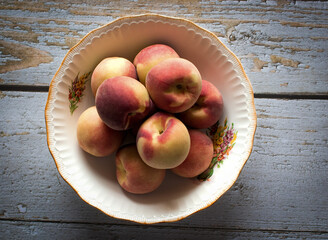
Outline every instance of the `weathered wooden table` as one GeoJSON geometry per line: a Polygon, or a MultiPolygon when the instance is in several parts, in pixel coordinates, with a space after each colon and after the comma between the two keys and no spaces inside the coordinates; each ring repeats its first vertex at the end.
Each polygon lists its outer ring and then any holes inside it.
{"type": "Polygon", "coordinates": [[[328,33],[328,2],[272,1],[147,1],[143,0],[101,1],[72,1],[68,3],[53,1],[0,1],[0,17],[1,30],[0,41],[0,239],[233,239],[276,239],[280,238],[297,239],[328,239],[328,33]],[[229,191],[212,206],[178,222],[149,225],[142,225],[109,217],[82,201],[59,174],[47,146],[44,112],[49,84],[67,51],[82,37],[91,30],[122,16],[148,12],[186,18],[215,33],[240,59],[253,85],[258,119],[258,125],[252,154],[237,181],[229,191]]]}

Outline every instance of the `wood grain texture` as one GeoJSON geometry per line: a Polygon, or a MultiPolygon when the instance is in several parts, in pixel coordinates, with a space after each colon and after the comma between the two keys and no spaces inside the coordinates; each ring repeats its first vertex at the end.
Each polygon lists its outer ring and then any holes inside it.
{"type": "MultiPolygon", "coordinates": [[[[299,100],[255,99],[258,117],[258,125],[253,152],[236,183],[226,194],[210,207],[178,222],[157,224],[150,226],[154,231],[165,232],[162,228],[166,227],[184,229],[192,232],[194,228],[212,229],[215,233],[221,229],[229,229],[233,231],[259,231],[265,236],[265,231],[283,231],[282,236],[291,232],[309,232],[317,234],[328,234],[328,194],[326,190],[328,186],[327,172],[328,168],[328,124],[327,120],[328,106],[326,100],[299,100]]],[[[65,227],[60,230],[69,232],[73,229],[84,229],[83,224],[95,224],[97,229],[99,224],[123,226],[133,226],[140,232],[140,225],[109,217],[85,203],[77,195],[61,178],[47,148],[44,118],[44,109],[48,93],[10,92],[0,92],[0,166],[1,172],[0,223],[6,225],[6,230],[14,229],[15,224],[24,225],[22,231],[35,228],[51,228],[55,229],[63,223],[65,227]]],[[[106,226],[100,231],[107,232],[106,226]]]]}
{"type": "Polygon", "coordinates": [[[100,239],[115,240],[122,240],[131,239],[135,240],[156,239],[177,239],[182,240],[186,239],[191,240],[208,239],[206,240],[229,239],[247,240],[250,239],[267,239],[271,240],[282,239],[297,240],[302,239],[306,240],[317,239],[328,239],[328,233],[298,232],[274,231],[263,231],[253,230],[241,231],[231,229],[189,228],[179,227],[181,228],[169,227],[137,226],[108,225],[106,224],[82,224],[76,223],[70,224],[62,223],[40,222],[29,222],[11,221],[0,223],[2,228],[3,236],[6,236],[6,240],[47,239],[57,240],[66,239],[75,240],[91,239],[96,240],[100,239]]]}
{"type": "Polygon", "coordinates": [[[327,2],[251,1],[182,1],[178,0],[170,1],[154,1],[138,0],[106,1],[102,0],[81,2],[76,0],[69,3],[64,3],[57,1],[44,1],[40,0],[36,2],[20,1],[0,1],[0,22],[1,32],[0,39],[1,59],[0,84],[40,85],[47,86],[52,78],[68,50],[90,31],[120,17],[133,14],[154,13],[186,18],[216,34],[240,59],[253,85],[255,93],[263,94],[272,93],[283,94],[328,95],[328,66],[326,60],[328,56],[328,26],[327,22],[328,6],[327,2]]]}
{"type": "Polygon", "coordinates": [[[38,0],[34,1],[0,0],[0,194],[0,239],[200,239],[328,239],[328,89],[328,3],[324,1],[274,1],[258,0],[252,1],[172,0],[168,1],[124,0],[107,1],[103,0],[86,1],[76,0],[67,2],[38,0]],[[111,218],[81,200],[71,187],[62,179],[48,150],[44,117],[44,112],[47,96],[47,87],[68,50],[90,31],[123,16],[144,13],[154,13],[185,18],[212,32],[239,57],[254,88],[258,123],[252,154],[235,184],[213,205],[178,222],[146,225],[111,218]]]}

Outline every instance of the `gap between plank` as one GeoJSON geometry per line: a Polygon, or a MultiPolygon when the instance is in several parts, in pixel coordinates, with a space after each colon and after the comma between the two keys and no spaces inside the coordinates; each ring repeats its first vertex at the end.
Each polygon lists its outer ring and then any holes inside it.
{"type": "Polygon", "coordinates": [[[302,100],[306,99],[313,100],[328,100],[328,94],[318,94],[300,93],[289,93],[291,94],[285,93],[254,93],[254,98],[260,98],[279,99],[288,99],[295,100],[299,99],[302,100]]]}
{"type": "MultiPolygon", "coordinates": [[[[254,93],[254,98],[260,98],[277,99],[304,100],[304,99],[313,100],[328,100],[328,92],[327,94],[323,94],[319,93],[320,94],[300,93],[254,93]]],[[[36,85],[14,85],[0,84],[0,91],[11,91],[32,92],[48,92],[49,90],[49,86],[36,85]]]]}
{"type": "Polygon", "coordinates": [[[181,229],[188,229],[193,228],[193,229],[214,230],[227,231],[227,232],[231,231],[240,232],[265,232],[288,233],[303,233],[324,234],[328,234],[328,231],[320,231],[302,230],[298,230],[276,229],[263,229],[241,228],[227,228],[221,227],[217,228],[211,227],[203,227],[191,226],[193,227],[181,226],[176,227],[174,226],[164,225],[160,226],[155,224],[146,225],[148,224],[136,224],[132,223],[132,224],[109,223],[94,223],[84,222],[72,221],[74,222],[55,220],[29,220],[25,219],[5,218],[1,218],[0,223],[3,222],[17,222],[34,223],[38,223],[61,224],[73,224],[90,225],[94,225],[99,226],[97,225],[105,226],[103,225],[114,226],[125,226],[123,227],[130,226],[143,228],[146,227],[151,227],[161,229],[167,229],[171,228],[172,229],[176,228],[181,229]]]}
{"type": "Polygon", "coordinates": [[[48,92],[49,90],[49,86],[44,86],[40,85],[36,86],[32,85],[7,85],[3,84],[1,85],[0,86],[0,91],[14,91],[31,92],[48,92]]]}

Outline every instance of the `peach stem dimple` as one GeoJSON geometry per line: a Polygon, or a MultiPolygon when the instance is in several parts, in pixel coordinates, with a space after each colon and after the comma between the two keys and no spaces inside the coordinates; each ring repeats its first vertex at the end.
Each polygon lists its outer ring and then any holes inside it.
{"type": "Polygon", "coordinates": [[[160,135],[165,131],[161,129],[160,131],[159,129],[159,133],[160,135]]]}
{"type": "Polygon", "coordinates": [[[182,90],[183,88],[184,87],[180,84],[176,85],[176,87],[178,90],[182,90]]]}

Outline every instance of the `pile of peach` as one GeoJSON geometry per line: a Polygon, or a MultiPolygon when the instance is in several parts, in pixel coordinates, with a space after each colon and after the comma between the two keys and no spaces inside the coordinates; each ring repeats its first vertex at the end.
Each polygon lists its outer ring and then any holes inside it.
{"type": "Polygon", "coordinates": [[[208,168],[213,156],[213,141],[201,130],[211,126],[217,122],[221,116],[223,109],[223,99],[218,89],[211,83],[202,79],[199,71],[193,63],[180,57],[172,47],[161,44],[155,44],[142,49],[136,56],[133,62],[121,57],[111,57],[103,59],[96,67],[92,73],[91,82],[92,91],[95,97],[95,105],[84,111],[79,118],[77,126],[77,137],[80,147],[90,154],[101,157],[116,153],[116,174],[118,182],[122,188],[129,192],[139,194],[151,192],[160,186],[165,176],[165,171],[169,169],[174,173],[182,177],[190,178],[198,176],[208,168]],[[133,134],[135,142],[126,145],[122,144],[128,130],[133,134]]]}

